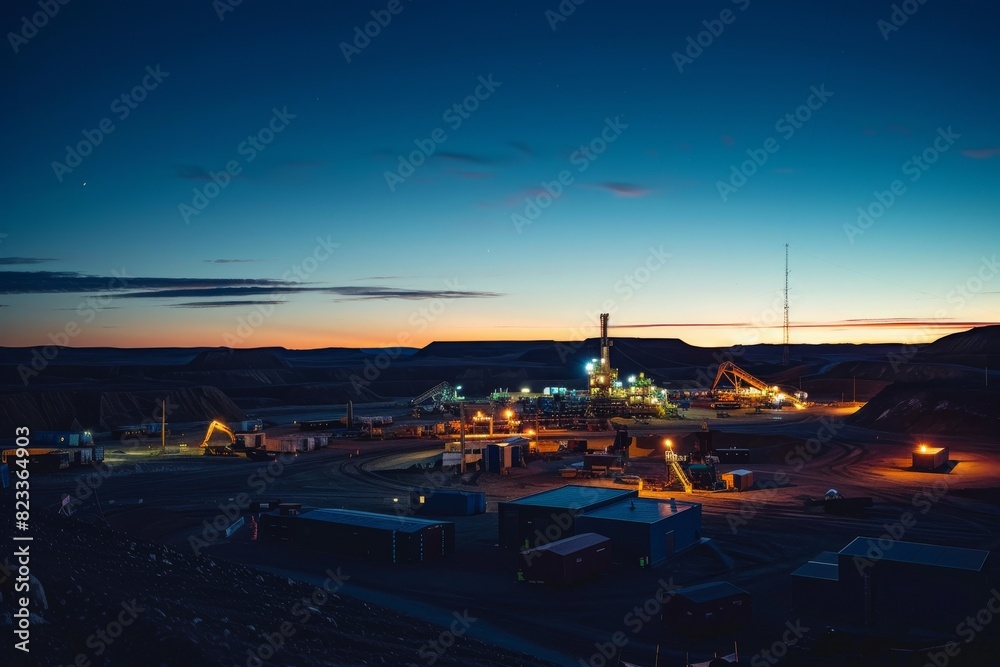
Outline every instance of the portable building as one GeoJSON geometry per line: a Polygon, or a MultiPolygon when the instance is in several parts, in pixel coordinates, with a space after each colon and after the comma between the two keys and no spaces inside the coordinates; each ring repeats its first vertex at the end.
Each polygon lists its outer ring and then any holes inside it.
{"type": "Polygon", "coordinates": [[[83,444],[89,444],[91,440],[87,433],[76,431],[35,431],[32,435],[32,443],[39,446],[46,445],[60,447],[77,447],[83,444]]]}
{"type": "Polygon", "coordinates": [[[233,447],[247,449],[266,449],[266,433],[262,432],[235,433],[235,437],[236,443],[233,447]]]}
{"type": "Polygon", "coordinates": [[[89,447],[82,447],[69,450],[71,463],[73,465],[89,465],[93,460],[93,449],[89,447]]]}
{"type": "Polygon", "coordinates": [[[834,616],[845,611],[839,603],[839,568],[837,552],[826,551],[821,553],[792,572],[792,589],[793,609],[803,613],[818,612],[834,616]]]}
{"type": "Polygon", "coordinates": [[[411,492],[410,507],[415,511],[422,514],[447,516],[451,515],[470,516],[485,513],[486,509],[486,492],[475,492],[447,489],[434,489],[436,490],[416,491],[411,492]]]}
{"type": "Polygon", "coordinates": [[[41,453],[31,454],[29,458],[29,465],[33,470],[41,472],[51,472],[69,467],[71,460],[71,452],[67,450],[49,450],[41,453]]]}
{"type": "Polygon", "coordinates": [[[595,453],[593,454],[585,454],[583,458],[583,469],[598,472],[607,472],[613,469],[622,469],[622,463],[621,456],[614,454],[595,453]]]}
{"type": "Polygon", "coordinates": [[[754,479],[753,472],[745,469],[739,469],[721,474],[721,479],[725,482],[728,489],[733,489],[737,491],[744,491],[750,489],[754,484],[754,479]]]}
{"type": "Polygon", "coordinates": [[[287,436],[266,438],[264,442],[264,448],[268,451],[283,453],[295,453],[297,450],[296,437],[287,436]]]}
{"type": "Polygon", "coordinates": [[[612,543],[607,537],[593,533],[582,533],[524,551],[521,555],[522,570],[525,580],[531,583],[538,583],[556,586],[570,586],[593,578],[612,567],[612,543]]]}
{"type": "Polygon", "coordinates": [[[618,489],[577,485],[567,485],[562,487],[538,493],[498,504],[498,529],[500,546],[507,548],[531,548],[537,544],[550,542],[576,534],[576,519],[588,511],[638,496],[638,490],[618,489]]]}
{"type": "Polygon", "coordinates": [[[485,468],[487,472],[496,473],[501,473],[504,469],[512,467],[513,455],[513,448],[504,443],[490,443],[485,446],[485,468]]]}
{"type": "Polygon", "coordinates": [[[916,470],[924,470],[931,471],[943,468],[949,462],[949,449],[945,447],[929,447],[922,445],[917,450],[912,453],[912,467],[916,470]]]}
{"type": "Polygon", "coordinates": [[[752,601],[749,593],[728,582],[713,582],[677,590],[668,598],[663,607],[663,619],[667,630],[689,634],[709,634],[750,624],[752,616],[752,601]]]}
{"type": "Polygon", "coordinates": [[[453,523],[408,517],[338,509],[315,509],[296,514],[284,514],[280,508],[278,513],[264,514],[260,520],[264,539],[286,541],[312,549],[349,557],[354,557],[377,562],[407,564],[439,559],[454,553],[455,541],[455,527],[453,523]]]}
{"type": "Polygon", "coordinates": [[[614,558],[616,562],[644,566],[657,565],[674,554],[698,543],[701,538],[702,506],[698,503],[634,498],[589,510],[576,518],[577,530],[594,532],[609,537],[614,545],[614,558]]]}
{"type": "Polygon", "coordinates": [[[896,541],[884,538],[858,537],[838,553],[839,592],[844,604],[853,609],[857,622],[869,621],[872,625],[889,630],[901,628],[917,628],[940,631],[954,630],[954,618],[964,618],[969,612],[983,606],[983,591],[990,590],[987,563],[990,551],[896,541]]]}

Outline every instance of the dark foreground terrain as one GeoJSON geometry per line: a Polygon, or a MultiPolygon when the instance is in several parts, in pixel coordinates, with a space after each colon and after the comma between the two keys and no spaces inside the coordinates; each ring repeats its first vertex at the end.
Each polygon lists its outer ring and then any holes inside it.
{"type": "MultiPolygon", "coordinates": [[[[495,665],[542,666],[548,663],[464,636],[461,622],[455,625],[456,632],[382,608],[335,593],[350,576],[331,563],[324,586],[312,586],[209,557],[199,557],[127,535],[103,525],[36,510],[31,517],[31,571],[35,578],[29,654],[21,655],[11,647],[11,614],[16,568],[5,538],[5,567],[15,572],[3,574],[0,664],[34,665],[221,666],[270,664],[306,667],[369,665],[425,665],[485,667],[495,665]]],[[[4,536],[11,534],[12,502],[6,496],[2,503],[4,536]]]]}

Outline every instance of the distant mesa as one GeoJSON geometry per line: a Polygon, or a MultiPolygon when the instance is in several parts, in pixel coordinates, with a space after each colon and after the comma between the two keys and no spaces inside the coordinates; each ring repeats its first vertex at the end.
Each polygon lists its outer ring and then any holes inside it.
{"type": "Polygon", "coordinates": [[[285,351],[281,348],[260,348],[248,349],[216,348],[201,352],[187,364],[187,370],[236,370],[259,369],[290,369],[290,365],[280,354],[285,351]]]}

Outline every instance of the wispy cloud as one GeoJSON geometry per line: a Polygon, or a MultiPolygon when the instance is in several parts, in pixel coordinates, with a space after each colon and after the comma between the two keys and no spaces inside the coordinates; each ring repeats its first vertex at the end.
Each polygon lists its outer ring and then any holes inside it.
{"type": "Polygon", "coordinates": [[[5,271],[0,286],[0,293],[13,294],[75,292],[121,292],[138,289],[161,290],[182,287],[194,289],[224,286],[279,286],[293,284],[287,281],[264,279],[208,278],[169,278],[114,276],[97,276],[68,271],[5,271]]]}
{"type": "Polygon", "coordinates": [[[992,148],[972,149],[961,150],[961,154],[967,157],[980,160],[989,159],[998,155],[1000,155],[1000,147],[990,147],[992,148]]]}
{"type": "Polygon", "coordinates": [[[652,194],[652,190],[643,187],[635,184],[620,182],[605,182],[593,185],[594,187],[608,191],[620,197],[642,197],[652,194]]]}
{"type": "Polygon", "coordinates": [[[483,154],[477,154],[465,152],[443,151],[436,154],[442,159],[458,162],[480,165],[491,165],[498,164],[501,160],[492,156],[488,156],[483,154]]]}
{"type": "Polygon", "coordinates": [[[225,300],[221,301],[189,302],[172,304],[171,307],[180,308],[216,308],[235,307],[257,305],[278,305],[287,303],[286,300],[225,300]]]}
{"type": "Polygon", "coordinates": [[[375,286],[365,287],[346,286],[325,288],[322,291],[342,296],[347,298],[343,300],[398,299],[412,300],[435,299],[495,298],[504,294],[490,291],[439,290],[395,288],[375,286]]]}
{"type": "Polygon", "coordinates": [[[264,260],[259,259],[207,259],[203,262],[210,263],[220,264],[239,263],[247,263],[260,262],[264,260]]]}
{"type": "Polygon", "coordinates": [[[55,258],[21,257],[0,257],[0,265],[26,265],[37,264],[54,261],[58,260],[55,258]]]}
{"type": "Polygon", "coordinates": [[[529,146],[525,143],[520,141],[511,141],[507,143],[525,156],[530,157],[535,157],[535,151],[529,146]]]}
{"type": "Polygon", "coordinates": [[[437,299],[488,298],[503,296],[503,294],[489,291],[398,288],[385,286],[331,286],[272,279],[231,279],[124,277],[86,275],[75,272],[24,271],[7,271],[2,273],[4,279],[0,284],[0,294],[61,293],[102,292],[111,294],[117,298],[136,298],[159,299],[171,298],[226,299],[233,301],[253,296],[315,293],[335,295],[346,300],[379,299],[401,299],[406,300],[437,299]]]}

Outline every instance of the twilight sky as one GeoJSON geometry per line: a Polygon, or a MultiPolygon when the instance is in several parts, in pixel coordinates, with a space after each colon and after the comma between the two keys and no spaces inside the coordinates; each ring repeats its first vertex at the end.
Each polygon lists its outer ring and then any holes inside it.
{"type": "Polygon", "coordinates": [[[383,0],[330,2],[199,1],[5,3],[1,62],[7,135],[0,193],[0,345],[23,345],[368,347],[466,339],[578,339],[596,335],[599,312],[610,311],[613,336],[678,337],[698,346],[780,341],[785,243],[789,244],[791,342],[924,341],[981,323],[1000,323],[1000,101],[997,3],[955,0],[893,3],[862,0],[748,0],[617,2],[383,0]]]}

